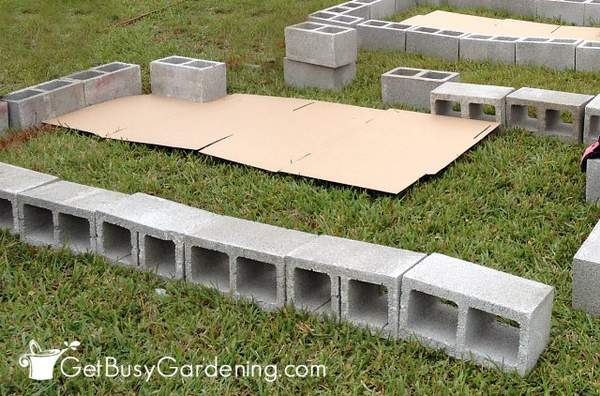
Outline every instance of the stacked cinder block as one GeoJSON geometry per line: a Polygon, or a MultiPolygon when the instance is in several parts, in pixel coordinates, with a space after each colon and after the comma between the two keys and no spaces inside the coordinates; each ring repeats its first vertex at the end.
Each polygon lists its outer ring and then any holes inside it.
{"type": "Polygon", "coordinates": [[[483,61],[489,61],[497,63],[512,64],[516,64],[516,45],[517,37],[484,35],[480,34],[470,34],[460,39],[460,59],[483,61]]]}
{"type": "Polygon", "coordinates": [[[584,114],[586,104],[592,100],[594,96],[530,88],[521,88],[507,96],[508,126],[522,128],[543,136],[554,136],[568,142],[581,143],[583,139],[584,114]]]}
{"type": "Polygon", "coordinates": [[[600,134],[600,95],[598,95],[586,105],[585,110],[584,130],[583,137],[583,142],[588,145],[598,141],[600,134]]]}
{"type": "Polygon", "coordinates": [[[496,86],[451,82],[447,82],[431,91],[431,110],[432,114],[451,116],[456,116],[465,118],[494,121],[503,125],[506,125],[506,97],[515,89],[511,87],[496,86]],[[459,106],[460,111],[456,110],[455,104],[459,106]]]}
{"type": "Polygon", "coordinates": [[[588,159],[586,165],[586,202],[596,204],[600,201],[600,159],[588,159]]]}
{"type": "Polygon", "coordinates": [[[150,63],[151,92],[156,95],[177,98],[202,103],[216,100],[226,96],[227,84],[225,63],[211,61],[180,56],[172,56],[156,60],[150,63]]]}
{"type": "Polygon", "coordinates": [[[516,64],[521,65],[535,65],[548,67],[553,69],[566,70],[575,70],[576,59],[576,47],[581,44],[583,40],[558,38],[553,39],[549,38],[526,37],[519,39],[516,43],[516,64]]]}
{"type": "Polygon", "coordinates": [[[443,84],[450,81],[459,81],[459,74],[452,72],[435,71],[431,70],[400,67],[383,74],[381,78],[383,102],[387,104],[403,104],[415,108],[430,109],[430,95],[433,90],[443,84]]]}
{"type": "Polygon", "coordinates": [[[576,51],[576,71],[596,71],[600,69],[600,41],[584,41],[577,46],[576,51]]]}
{"type": "Polygon", "coordinates": [[[9,120],[8,103],[3,101],[0,101],[0,135],[1,137],[4,133],[9,127],[9,120]]]}
{"type": "Polygon", "coordinates": [[[450,355],[474,361],[484,366],[497,367],[524,375],[532,369],[548,343],[554,291],[553,287],[440,254],[432,254],[406,273],[402,280],[400,323],[400,336],[404,338],[415,338],[425,345],[443,349],[450,355]]]}
{"type": "Polygon", "coordinates": [[[9,231],[14,234],[20,234],[20,220],[22,217],[17,200],[18,195],[32,189],[57,181],[58,178],[26,169],[6,164],[0,163],[0,229],[9,231]]]}
{"type": "Polygon", "coordinates": [[[378,20],[369,20],[357,25],[358,39],[359,47],[363,49],[376,50],[405,51],[406,47],[406,32],[413,26],[404,24],[378,20]]]}
{"type": "Polygon", "coordinates": [[[286,56],[284,60],[284,76],[286,84],[299,88],[312,87],[324,89],[339,90],[351,83],[356,74],[357,44],[357,31],[354,29],[311,22],[307,22],[296,25],[290,26],[285,29],[286,56]]]}
{"type": "Polygon", "coordinates": [[[458,61],[460,52],[460,42],[461,38],[466,37],[467,33],[424,26],[415,26],[406,31],[406,52],[415,53],[431,56],[438,57],[452,61],[458,61]]]}
{"type": "MultiPolygon", "coordinates": [[[[580,309],[594,316],[600,316],[600,222],[598,222],[588,237],[578,250],[573,259],[572,276],[572,304],[575,309],[580,309]]],[[[591,165],[596,178],[596,184],[594,193],[594,197],[596,202],[600,196],[600,160],[596,160],[588,161],[588,176],[589,174],[591,165]]]]}

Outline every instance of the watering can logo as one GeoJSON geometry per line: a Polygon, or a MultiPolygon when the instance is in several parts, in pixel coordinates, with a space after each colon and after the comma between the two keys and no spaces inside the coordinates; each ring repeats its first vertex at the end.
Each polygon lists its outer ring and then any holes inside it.
{"type": "Polygon", "coordinates": [[[80,347],[80,342],[76,341],[69,343],[65,342],[64,344],[66,348],[62,349],[53,349],[43,350],[35,340],[31,340],[28,346],[29,351],[19,356],[18,361],[19,365],[24,368],[29,367],[29,378],[36,380],[51,380],[53,377],[54,366],[60,357],[69,350],[76,350],[79,345],[80,347]]]}

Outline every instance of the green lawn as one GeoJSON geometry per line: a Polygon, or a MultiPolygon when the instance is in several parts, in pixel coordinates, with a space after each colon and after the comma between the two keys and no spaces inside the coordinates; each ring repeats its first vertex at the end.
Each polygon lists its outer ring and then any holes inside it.
{"type": "MultiPolygon", "coordinates": [[[[584,178],[577,165],[583,147],[511,130],[490,137],[437,176],[419,183],[396,197],[289,176],[277,175],[191,153],[97,139],[64,130],[42,133],[28,141],[13,134],[11,145],[1,144],[0,160],[60,176],[64,179],[130,193],[142,191],[219,213],[316,233],[324,233],[425,252],[445,253],[557,287],[550,345],[531,374],[525,378],[481,368],[409,342],[382,339],[347,324],[319,319],[288,309],[267,314],[251,304],[234,301],[215,292],[111,265],[100,258],[28,247],[6,233],[0,235],[0,394],[179,394],[331,393],[338,394],[405,393],[430,395],[452,393],[600,393],[600,377],[598,373],[600,321],[571,309],[571,258],[599,218],[600,209],[584,204],[584,178]],[[48,348],[77,338],[83,345],[73,354],[88,364],[109,355],[124,363],[150,364],[167,354],[183,362],[206,362],[217,356],[222,363],[325,364],[328,370],[325,378],[300,379],[284,378],[272,383],[259,378],[167,380],[58,379],[52,382],[32,382],[15,362],[32,337],[48,348]],[[155,295],[158,287],[168,290],[165,298],[155,295]]],[[[175,53],[228,62],[229,92],[306,97],[380,108],[380,74],[400,65],[460,71],[463,81],[520,87],[527,86],[595,94],[600,92],[600,73],[580,73],[466,62],[452,63],[410,54],[361,52],[356,82],[340,93],[290,89],[282,83],[283,27],[303,20],[311,12],[340,2],[336,0],[189,0],[123,27],[118,22],[166,5],[169,1],[67,1],[0,0],[0,94],[96,65],[116,60],[142,64],[145,88],[148,92],[148,62],[175,53]]],[[[421,7],[403,15],[428,12],[433,8],[421,7]]],[[[479,10],[469,10],[475,14],[496,15],[479,10]]]]}

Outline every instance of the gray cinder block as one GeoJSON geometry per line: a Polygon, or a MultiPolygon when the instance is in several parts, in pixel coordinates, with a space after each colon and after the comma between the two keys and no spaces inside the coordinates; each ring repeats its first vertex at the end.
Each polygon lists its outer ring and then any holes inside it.
{"type": "Polygon", "coordinates": [[[360,3],[369,5],[369,14],[368,18],[373,19],[377,19],[390,17],[396,13],[396,0],[354,0],[355,3],[360,3]]]}
{"type": "Polygon", "coordinates": [[[307,63],[299,62],[284,58],[283,67],[284,65],[284,79],[286,84],[298,88],[315,88],[338,91],[351,83],[356,75],[356,64],[352,63],[347,65],[336,68],[331,68],[307,63]]]}
{"type": "Polygon", "coordinates": [[[358,39],[360,48],[372,50],[381,50],[400,51],[404,52],[406,48],[406,31],[413,26],[399,23],[376,20],[369,20],[357,25],[358,39]]]}
{"type": "MultiPolygon", "coordinates": [[[[594,316],[600,316],[600,222],[598,222],[588,237],[578,250],[573,259],[572,278],[572,303],[574,308],[582,310],[594,316]]],[[[600,160],[588,160],[587,170],[589,176],[591,170],[594,172],[595,182],[595,202],[600,198],[600,160]]]]}
{"type": "Polygon", "coordinates": [[[586,105],[585,110],[584,128],[583,137],[583,142],[587,145],[591,144],[599,140],[600,134],[600,95],[598,95],[586,105]]]}
{"type": "Polygon", "coordinates": [[[584,4],[584,25],[596,25],[600,23],[600,0],[590,0],[584,4]]]}
{"type": "Polygon", "coordinates": [[[488,61],[496,63],[512,64],[516,64],[516,45],[517,37],[483,35],[479,34],[470,34],[460,39],[460,58],[463,59],[481,61],[488,61]]]}
{"type": "Polygon", "coordinates": [[[96,212],[97,240],[97,253],[113,261],[155,273],[163,277],[180,279],[184,277],[184,234],[197,227],[201,227],[215,220],[220,217],[211,213],[160,198],[140,193],[136,193],[96,212]]]}
{"type": "Polygon", "coordinates": [[[345,28],[311,22],[308,22],[286,27],[285,32],[286,55],[289,60],[333,68],[338,68],[356,62],[357,56],[357,33],[355,29],[345,28]]]}
{"type": "Polygon", "coordinates": [[[412,53],[417,53],[429,56],[439,57],[456,62],[459,58],[459,47],[460,39],[466,36],[466,33],[449,30],[445,30],[423,26],[415,26],[407,31],[406,36],[406,51],[412,53]]]}
{"type": "Polygon", "coordinates": [[[592,159],[587,161],[586,168],[586,202],[596,204],[600,201],[600,159],[592,159]]]}
{"type": "Polygon", "coordinates": [[[114,62],[69,75],[65,79],[83,82],[85,102],[86,106],[89,106],[103,102],[127,96],[142,95],[142,86],[140,66],[136,65],[119,62],[114,62]]]}
{"type": "Polygon", "coordinates": [[[431,70],[400,67],[383,74],[381,78],[383,102],[387,104],[404,104],[415,108],[430,109],[430,92],[447,81],[459,81],[459,74],[454,72],[435,71],[431,70]]]}
{"type": "Polygon", "coordinates": [[[578,25],[583,25],[585,20],[584,16],[585,8],[584,3],[589,0],[536,0],[536,16],[554,19],[559,19],[564,22],[571,23],[578,25]]]}
{"type": "Polygon", "coordinates": [[[600,69],[600,41],[585,41],[577,46],[576,51],[576,71],[596,71],[600,69]]]}
{"type": "Polygon", "coordinates": [[[554,136],[568,142],[581,143],[582,141],[585,107],[588,102],[592,100],[594,96],[532,88],[521,88],[507,96],[508,126],[521,128],[535,133],[542,136],[554,136]]]}
{"type": "Polygon", "coordinates": [[[1,137],[4,133],[9,127],[9,118],[8,107],[8,103],[3,101],[0,101],[0,135],[1,137]]]}
{"type": "Polygon", "coordinates": [[[12,128],[21,129],[36,126],[49,119],[66,114],[85,107],[83,84],[66,79],[59,79],[44,83],[28,88],[10,93],[2,99],[8,103],[9,111],[9,123],[12,128]]]}
{"type": "Polygon", "coordinates": [[[519,39],[516,43],[516,64],[521,65],[536,65],[561,70],[575,70],[575,64],[576,48],[583,41],[575,39],[566,39],[560,38],[552,39],[548,38],[526,37],[519,39]]]}
{"type": "Polygon", "coordinates": [[[293,251],[286,258],[288,281],[288,302],[301,308],[313,310],[327,309],[323,312],[337,314],[338,306],[342,317],[353,323],[387,335],[396,336],[398,320],[401,278],[404,273],[426,256],[422,254],[363,242],[328,236],[321,236],[293,251]],[[339,284],[340,288],[339,292],[335,288],[339,284]]]}
{"type": "Polygon", "coordinates": [[[337,14],[348,15],[358,17],[365,19],[370,19],[371,8],[369,4],[352,0],[354,1],[348,1],[332,7],[325,9],[325,11],[339,13],[337,14]]]}
{"type": "Polygon", "coordinates": [[[270,310],[282,307],[285,303],[285,256],[293,250],[317,237],[306,233],[230,217],[221,217],[208,225],[191,229],[185,233],[186,257],[186,280],[215,287],[224,292],[231,292],[235,297],[253,299],[260,307],[270,310]]]}
{"type": "Polygon", "coordinates": [[[19,204],[21,238],[29,244],[40,246],[67,247],[78,253],[88,253],[96,250],[96,234],[95,211],[112,204],[126,197],[125,194],[91,187],[66,181],[57,181],[52,183],[24,191],[17,194],[18,206],[19,204]]]}
{"type": "Polygon", "coordinates": [[[20,220],[21,216],[17,199],[19,193],[57,181],[57,177],[37,172],[7,164],[0,163],[0,229],[7,230],[13,234],[20,234],[20,220]]]}
{"type": "Polygon", "coordinates": [[[417,5],[417,0],[396,0],[395,5],[396,10],[395,11],[396,13],[404,11],[417,5]]]}
{"type": "Polygon", "coordinates": [[[460,8],[492,8],[493,0],[447,0],[447,4],[451,7],[460,8]]]}
{"type": "Polygon", "coordinates": [[[536,8],[536,0],[491,0],[490,8],[508,11],[513,14],[517,15],[533,17],[536,16],[537,9],[536,8]]]}
{"type": "Polygon", "coordinates": [[[503,125],[506,125],[506,96],[515,90],[509,87],[451,82],[446,82],[435,89],[431,93],[431,110],[432,114],[443,115],[482,120],[494,121],[503,125]],[[453,109],[456,102],[460,107],[460,112],[456,113],[453,109]],[[491,111],[493,108],[493,114],[487,114],[486,110],[491,111]]]}
{"type": "Polygon", "coordinates": [[[225,63],[204,60],[177,56],[172,56],[151,62],[150,67],[150,72],[152,93],[157,95],[171,97],[198,102],[207,102],[217,100],[227,95],[227,88],[226,67],[225,63]]]}
{"type": "Polygon", "coordinates": [[[332,13],[324,11],[319,11],[309,15],[308,20],[312,22],[329,25],[332,25],[349,28],[356,28],[356,26],[364,21],[364,19],[355,16],[332,13]]]}
{"type": "Polygon", "coordinates": [[[439,254],[432,254],[403,275],[399,335],[404,338],[415,338],[425,345],[446,350],[451,356],[472,360],[484,366],[497,367],[507,371],[515,371],[523,376],[534,367],[549,340],[554,289],[550,286],[478,265],[439,254]]]}

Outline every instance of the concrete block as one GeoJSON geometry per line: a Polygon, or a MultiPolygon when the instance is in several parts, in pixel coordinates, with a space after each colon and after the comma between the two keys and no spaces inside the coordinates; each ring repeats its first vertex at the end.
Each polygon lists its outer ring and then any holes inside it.
{"type": "Polygon", "coordinates": [[[452,356],[473,361],[484,366],[497,367],[506,371],[515,371],[523,376],[534,367],[540,355],[548,344],[549,338],[554,289],[550,286],[478,265],[439,254],[432,254],[403,275],[399,335],[404,338],[415,338],[425,345],[443,349],[452,356]]]}
{"type": "Polygon", "coordinates": [[[358,17],[365,19],[369,19],[371,18],[370,14],[371,10],[371,5],[356,1],[348,1],[326,9],[323,11],[329,12],[333,12],[342,15],[346,15],[358,17]]]}
{"type": "Polygon", "coordinates": [[[535,65],[560,70],[575,70],[575,59],[577,47],[583,40],[555,38],[557,39],[530,37],[520,38],[516,43],[516,64],[521,65],[535,65]]]}
{"type": "Polygon", "coordinates": [[[596,204],[600,201],[600,159],[592,159],[587,161],[586,169],[586,202],[596,204]]]}
{"type": "Polygon", "coordinates": [[[508,126],[521,128],[542,136],[554,136],[568,142],[577,143],[582,143],[585,105],[592,100],[594,96],[531,88],[521,88],[507,96],[508,126]]]}
{"type": "Polygon", "coordinates": [[[590,0],[584,4],[584,25],[591,26],[600,24],[600,0],[590,0]]]}
{"type": "Polygon", "coordinates": [[[96,233],[95,212],[128,196],[121,193],[96,188],[65,181],[57,181],[24,191],[17,194],[20,218],[21,239],[32,245],[40,246],[67,247],[77,253],[87,253],[96,251],[96,233]]]}
{"type": "Polygon", "coordinates": [[[429,56],[438,57],[452,61],[457,61],[459,58],[459,53],[460,39],[468,34],[462,32],[440,29],[423,26],[415,26],[407,31],[406,36],[406,51],[412,53],[417,53],[429,56]]]}
{"type": "Polygon", "coordinates": [[[342,318],[353,323],[387,335],[396,336],[399,310],[401,276],[426,256],[422,254],[363,242],[328,236],[320,236],[315,239],[293,251],[286,257],[288,302],[304,309],[336,314],[339,307],[342,318]],[[336,284],[341,288],[338,292],[336,284]]]}
{"type": "Polygon", "coordinates": [[[586,105],[585,110],[583,141],[584,144],[589,145],[599,140],[600,134],[600,95],[598,95],[586,105]]]}
{"type": "Polygon", "coordinates": [[[157,95],[171,97],[198,102],[208,102],[216,100],[226,96],[227,90],[226,65],[224,63],[177,56],[172,56],[151,62],[150,69],[152,93],[157,95]]]}
{"type": "Polygon", "coordinates": [[[397,13],[402,12],[409,9],[409,8],[416,7],[417,5],[417,0],[396,0],[395,5],[396,10],[394,11],[397,13]]]}
{"type": "Polygon", "coordinates": [[[369,19],[380,19],[390,17],[396,13],[396,0],[354,0],[355,3],[360,3],[365,4],[369,6],[369,19]]]}
{"type": "Polygon", "coordinates": [[[284,58],[283,67],[284,65],[284,77],[286,85],[292,86],[298,88],[317,88],[338,91],[342,89],[353,81],[356,75],[356,64],[352,63],[347,65],[336,68],[331,68],[307,63],[299,62],[284,58]]]}
{"type": "Polygon", "coordinates": [[[191,229],[185,234],[186,256],[186,281],[213,286],[222,291],[231,293],[238,298],[252,299],[262,308],[269,310],[282,307],[286,301],[285,268],[285,256],[300,246],[316,238],[316,236],[301,232],[230,217],[220,217],[208,225],[191,229]]]}
{"type": "Polygon", "coordinates": [[[431,110],[432,114],[451,116],[456,116],[464,118],[493,121],[504,125],[506,124],[506,96],[515,90],[514,88],[508,87],[484,85],[452,82],[448,82],[431,91],[431,110]],[[459,112],[454,111],[456,103],[460,108],[459,112]]]}
{"type": "Polygon", "coordinates": [[[36,126],[49,119],[72,112],[85,107],[83,84],[66,79],[59,79],[40,84],[35,86],[11,93],[2,99],[8,103],[9,113],[9,123],[12,128],[21,129],[36,126]]]}
{"type": "Polygon", "coordinates": [[[216,220],[218,216],[208,212],[156,197],[140,193],[136,193],[96,212],[97,238],[97,250],[99,254],[111,260],[119,263],[155,273],[163,277],[180,279],[184,277],[184,234],[197,227],[201,227],[216,220]]]}
{"type": "Polygon", "coordinates": [[[488,9],[492,7],[493,0],[447,0],[447,4],[451,7],[458,8],[484,8],[488,9]]]}
{"type": "Polygon", "coordinates": [[[595,71],[600,70],[600,41],[585,41],[577,46],[576,51],[576,71],[595,71]]]}
{"type": "Polygon", "coordinates": [[[578,25],[583,25],[585,20],[584,15],[585,11],[585,7],[584,3],[589,0],[536,0],[536,15],[540,17],[555,19],[559,19],[564,22],[571,23],[578,25]]]}
{"type": "Polygon", "coordinates": [[[85,101],[85,105],[89,106],[103,102],[127,96],[142,95],[142,86],[140,66],[136,65],[119,62],[114,62],[69,75],[64,78],[83,83],[85,101]]]}
{"type": "Polygon", "coordinates": [[[5,131],[9,128],[9,120],[8,103],[3,101],[0,101],[0,137],[2,137],[3,136],[5,131]]]}
{"type": "Polygon", "coordinates": [[[387,104],[404,104],[415,108],[430,109],[430,92],[447,81],[459,81],[459,74],[452,72],[435,71],[422,69],[399,67],[388,72],[382,75],[381,81],[383,102],[387,104]]]}
{"type": "Polygon", "coordinates": [[[350,64],[355,63],[357,58],[357,44],[358,37],[355,29],[345,28],[315,23],[313,22],[308,22],[286,27],[285,32],[286,55],[289,60],[333,68],[338,68],[350,64]]]}
{"type": "Polygon", "coordinates": [[[309,15],[308,20],[312,22],[329,25],[333,25],[348,28],[356,28],[356,26],[365,20],[362,18],[347,15],[332,13],[324,11],[319,11],[309,15]]]}
{"type": "MultiPolygon", "coordinates": [[[[597,223],[588,237],[578,250],[573,259],[572,278],[572,300],[573,308],[582,310],[593,316],[600,316],[600,222],[597,223]]],[[[591,169],[594,173],[595,180],[594,203],[600,198],[600,160],[597,159],[588,161],[588,177],[591,169]]]]}
{"type": "Polygon", "coordinates": [[[57,177],[41,173],[7,164],[0,163],[0,230],[7,230],[13,234],[20,234],[20,224],[19,220],[21,217],[17,200],[17,195],[28,190],[48,184],[57,181],[57,177]]]}
{"type": "Polygon", "coordinates": [[[406,48],[406,31],[413,26],[393,22],[374,20],[369,20],[357,25],[359,47],[363,49],[376,50],[400,51],[404,52],[406,48]]]}
{"type": "Polygon", "coordinates": [[[491,0],[490,4],[490,8],[507,11],[513,14],[518,15],[532,17],[536,16],[537,11],[536,2],[535,0],[491,0]]]}
{"type": "Polygon", "coordinates": [[[516,64],[516,45],[517,37],[483,35],[479,34],[470,34],[460,39],[460,59],[480,61],[489,61],[495,63],[512,64],[516,64]]]}

